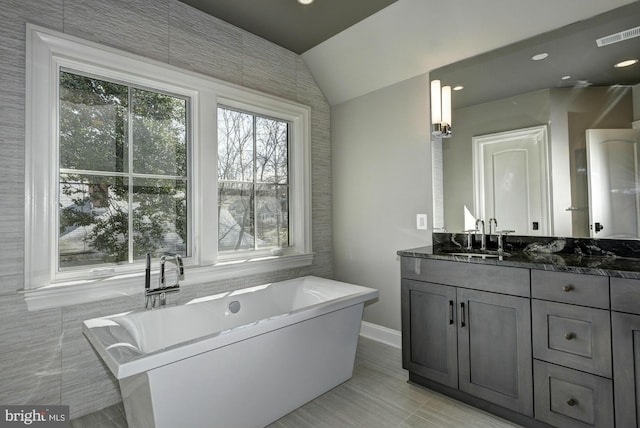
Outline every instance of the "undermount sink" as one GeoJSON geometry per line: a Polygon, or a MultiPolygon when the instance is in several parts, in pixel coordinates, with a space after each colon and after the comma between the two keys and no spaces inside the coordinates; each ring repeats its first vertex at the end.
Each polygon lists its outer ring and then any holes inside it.
{"type": "Polygon", "coordinates": [[[507,254],[499,255],[501,254],[491,253],[473,253],[460,252],[456,253],[448,253],[448,255],[456,256],[460,257],[479,258],[484,258],[482,259],[491,258],[499,258],[504,256],[507,254]]]}

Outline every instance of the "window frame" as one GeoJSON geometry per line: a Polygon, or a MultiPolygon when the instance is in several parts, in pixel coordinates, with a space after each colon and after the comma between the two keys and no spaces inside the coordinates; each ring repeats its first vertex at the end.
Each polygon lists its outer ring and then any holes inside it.
{"type": "Polygon", "coordinates": [[[191,203],[190,216],[191,257],[186,258],[186,285],[309,265],[313,262],[311,239],[311,109],[307,106],[167,64],[27,23],[25,134],[25,242],[24,285],[25,297],[30,308],[55,307],[112,297],[124,293],[131,294],[142,291],[143,261],[115,267],[84,269],[72,272],[57,272],[58,180],[56,176],[58,169],[58,78],[60,68],[116,80],[189,98],[190,158],[191,203]],[[290,121],[290,246],[281,254],[275,255],[270,252],[253,251],[232,256],[218,254],[217,223],[217,108],[221,105],[290,121]]]}

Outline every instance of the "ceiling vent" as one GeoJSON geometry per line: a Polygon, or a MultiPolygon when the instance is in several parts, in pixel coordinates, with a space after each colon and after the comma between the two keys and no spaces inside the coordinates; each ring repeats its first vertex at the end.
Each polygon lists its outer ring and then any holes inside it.
{"type": "Polygon", "coordinates": [[[600,38],[596,40],[598,47],[602,47],[619,42],[640,36],[640,26],[633,28],[617,33],[600,38]]]}

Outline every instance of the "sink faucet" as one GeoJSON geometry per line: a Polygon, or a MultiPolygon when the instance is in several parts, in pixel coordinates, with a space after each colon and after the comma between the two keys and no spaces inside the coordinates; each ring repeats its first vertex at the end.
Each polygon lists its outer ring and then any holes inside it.
{"type": "Polygon", "coordinates": [[[490,218],[489,221],[489,235],[492,235],[493,233],[497,233],[497,219],[495,218],[490,218]],[[492,224],[494,225],[493,232],[492,234],[492,224]]]}
{"type": "Polygon", "coordinates": [[[158,287],[151,290],[150,282],[151,254],[147,253],[146,258],[145,283],[145,309],[155,308],[157,299],[159,296],[159,306],[166,306],[166,294],[180,291],[179,290],[179,281],[184,278],[184,266],[181,256],[177,254],[169,254],[161,256],[160,261],[160,273],[158,287]],[[171,285],[167,285],[167,280],[165,272],[165,265],[168,260],[176,265],[176,278],[175,283],[171,285]]]}
{"type": "Polygon", "coordinates": [[[477,219],[475,225],[475,226],[477,230],[480,223],[481,227],[480,231],[481,233],[481,250],[486,250],[486,242],[485,225],[484,221],[480,219],[477,219]]]}

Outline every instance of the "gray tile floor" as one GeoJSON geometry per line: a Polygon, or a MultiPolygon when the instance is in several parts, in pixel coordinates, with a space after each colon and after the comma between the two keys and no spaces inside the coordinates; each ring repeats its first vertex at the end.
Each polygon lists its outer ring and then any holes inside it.
{"type": "MultiPolygon", "coordinates": [[[[339,428],[347,427],[388,428],[515,428],[519,426],[434,392],[407,383],[407,372],[401,368],[401,350],[364,338],[360,338],[356,357],[353,378],[270,425],[269,428],[304,428],[308,427],[339,428]]],[[[122,403],[97,412],[71,421],[73,428],[127,428],[122,403]]]]}

